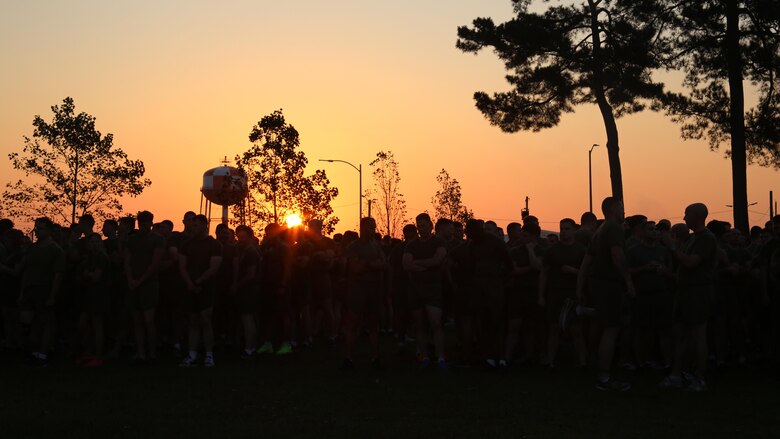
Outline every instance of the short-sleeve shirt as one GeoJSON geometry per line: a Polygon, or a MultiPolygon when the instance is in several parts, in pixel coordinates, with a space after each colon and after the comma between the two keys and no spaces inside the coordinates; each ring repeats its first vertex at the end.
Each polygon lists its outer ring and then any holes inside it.
{"type": "Polygon", "coordinates": [[[543,259],[543,263],[548,272],[547,288],[552,290],[561,291],[572,291],[576,290],[578,274],[563,273],[562,266],[570,266],[578,270],[587,252],[585,247],[575,241],[574,243],[568,245],[560,242],[553,245],[545,252],[543,259]]]}
{"type": "MultiPolygon", "coordinates": [[[[154,258],[154,254],[157,249],[163,250],[165,247],[165,240],[163,236],[155,232],[139,232],[128,237],[127,247],[130,267],[132,276],[137,278],[142,276],[153,262],[154,258]]],[[[155,274],[152,278],[157,278],[155,274]]]]}
{"type": "Polygon", "coordinates": [[[335,252],[335,247],[332,239],[324,236],[317,239],[312,239],[308,241],[311,245],[311,257],[309,265],[310,273],[315,279],[329,275],[332,264],[332,259],[325,258],[323,254],[329,252],[327,251],[335,252]]]}
{"type": "Polygon", "coordinates": [[[22,279],[22,288],[33,286],[48,287],[53,285],[55,275],[64,271],[65,267],[65,253],[61,247],[55,242],[51,242],[44,244],[37,242],[29,247],[25,257],[25,264],[22,279]]]}
{"type": "Polygon", "coordinates": [[[620,272],[614,263],[611,252],[614,247],[624,248],[625,244],[625,233],[622,224],[611,220],[606,220],[597,230],[593,236],[588,252],[592,258],[591,276],[602,279],[611,280],[618,280],[622,278],[620,272]]]}
{"type": "Polygon", "coordinates": [[[697,255],[701,258],[700,263],[693,267],[686,267],[682,264],[679,264],[677,275],[677,284],[679,287],[711,285],[715,282],[718,259],[718,249],[717,238],[707,229],[703,229],[690,235],[686,241],[681,246],[680,250],[683,254],[691,256],[697,255]]]}
{"type": "MultiPolygon", "coordinates": [[[[222,257],[222,246],[217,240],[210,236],[205,237],[193,237],[182,245],[180,252],[186,259],[186,270],[193,282],[205,272],[209,269],[212,257],[222,257]]],[[[216,280],[212,276],[211,281],[216,280]]]]}
{"type": "Polygon", "coordinates": [[[471,242],[470,252],[473,259],[473,264],[474,276],[487,277],[491,277],[500,276],[506,273],[509,268],[506,264],[511,262],[506,244],[499,238],[493,235],[485,234],[485,235],[471,242]]]}
{"type": "MultiPolygon", "coordinates": [[[[629,267],[634,268],[640,268],[652,263],[656,263],[663,266],[668,266],[670,261],[670,253],[664,246],[658,245],[650,245],[644,242],[641,242],[627,250],[626,256],[629,267]]],[[[637,291],[644,292],[660,292],[669,290],[671,286],[665,275],[652,271],[645,271],[633,275],[633,281],[637,291]]]]}
{"type": "Polygon", "coordinates": [[[593,234],[589,229],[583,228],[579,228],[575,233],[575,241],[586,248],[588,248],[592,240],[593,234]]]}
{"type": "MultiPolygon", "coordinates": [[[[351,260],[355,261],[359,264],[366,264],[377,261],[384,261],[385,257],[384,253],[380,245],[374,240],[361,238],[350,243],[347,247],[345,251],[346,256],[351,260]]],[[[381,272],[376,270],[366,270],[357,274],[357,279],[367,281],[376,281],[381,280],[381,272]]],[[[356,263],[351,261],[350,263],[356,263]]]]}
{"type": "Polygon", "coordinates": [[[101,270],[101,275],[97,281],[90,280],[86,287],[91,291],[105,291],[111,286],[111,263],[109,258],[102,250],[101,252],[91,253],[86,255],[80,264],[79,270],[82,274],[86,271],[91,271],[101,270]]]}
{"type": "MultiPolygon", "coordinates": [[[[528,273],[513,276],[510,284],[514,289],[518,289],[527,292],[531,291],[535,293],[537,292],[539,273],[536,269],[531,266],[529,251],[525,245],[520,245],[510,249],[510,256],[516,267],[521,268],[532,267],[528,273]]],[[[535,257],[544,257],[545,251],[540,245],[535,245],[533,249],[535,257]]]]}
{"type": "MultiPolygon", "coordinates": [[[[235,268],[238,279],[243,279],[253,266],[255,267],[255,280],[260,279],[261,261],[261,256],[259,250],[253,245],[242,246],[244,245],[237,245],[237,252],[235,262],[235,268]]],[[[246,289],[253,289],[252,284],[256,284],[253,282],[248,286],[243,287],[246,289]]]]}
{"type": "Polygon", "coordinates": [[[234,262],[237,254],[237,244],[230,242],[220,242],[222,251],[222,261],[216,276],[220,285],[221,286],[228,287],[232,285],[233,277],[234,262]]]}
{"type": "MultiPolygon", "coordinates": [[[[413,240],[407,243],[404,253],[412,255],[414,260],[421,260],[433,258],[439,248],[444,248],[446,252],[446,244],[441,238],[434,235],[426,240],[418,239],[413,240]]],[[[432,267],[420,272],[410,272],[410,281],[417,283],[436,283],[442,281],[442,274],[441,267],[432,267]]]]}
{"type": "Polygon", "coordinates": [[[272,291],[281,287],[284,280],[283,278],[287,263],[291,263],[290,257],[293,250],[284,242],[272,242],[262,244],[262,277],[261,281],[265,290],[272,291]]]}

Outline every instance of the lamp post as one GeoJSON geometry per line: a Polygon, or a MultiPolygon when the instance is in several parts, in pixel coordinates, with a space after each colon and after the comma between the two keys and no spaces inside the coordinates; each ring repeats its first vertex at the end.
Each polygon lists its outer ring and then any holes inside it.
{"type": "Polygon", "coordinates": [[[589,212],[592,213],[593,211],[593,201],[592,178],[592,152],[595,147],[600,146],[597,144],[593,144],[590,149],[588,154],[589,172],[589,212]]]}
{"type": "Polygon", "coordinates": [[[357,166],[347,161],[335,159],[321,159],[318,161],[325,162],[330,162],[328,163],[338,162],[346,164],[352,167],[358,172],[359,176],[359,200],[358,207],[359,205],[358,227],[362,218],[362,197],[363,199],[362,190],[362,163],[357,166]]]}

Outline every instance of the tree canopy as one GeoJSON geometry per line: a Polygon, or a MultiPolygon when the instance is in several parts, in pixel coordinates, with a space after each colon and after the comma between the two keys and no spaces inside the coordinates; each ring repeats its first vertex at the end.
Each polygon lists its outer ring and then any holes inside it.
{"type": "Polygon", "coordinates": [[[725,0],[665,0],[663,20],[668,29],[663,36],[670,50],[664,60],[667,68],[684,71],[686,93],[669,92],[664,96],[663,104],[668,115],[681,126],[681,136],[686,139],[706,138],[712,150],[728,145],[726,151],[732,163],[733,197],[735,227],[745,232],[749,231],[746,164],[753,162],[765,166],[780,167],[780,81],[780,4],[775,0],[725,0]],[[757,92],[758,100],[752,108],[746,109],[744,87],[745,79],[757,92]]]}
{"type": "Polygon", "coordinates": [[[506,79],[512,88],[510,91],[493,93],[475,92],[474,97],[477,107],[492,124],[507,132],[526,130],[537,131],[558,125],[563,113],[572,112],[577,105],[596,103],[605,125],[613,196],[623,199],[622,178],[619,155],[619,139],[615,118],[642,110],[663,91],[663,86],[652,79],[651,72],[660,66],[656,36],[659,32],[659,22],[653,18],[657,12],[656,2],[637,0],[592,0],[561,4],[554,2],[541,13],[531,12],[529,0],[513,0],[515,17],[505,23],[497,24],[490,18],[476,18],[471,27],[459,26],[457,47],[465,52],[476,53],[489,46],[502,61],[508,72],[506,79]]]}
{"type": "Polygon", "coordinates": [[[391,151],[379,151],[373,161],[369,164],[372,168],[373,186],[367,191],[369,198],[376,199],[376,218],[379,231],[392,237],[400,237],[402,229],[407,219],[406,202],[404,196],[399,190],[400,178],[399,164],[391,151]]]}
{"type": "Polygon", "coordinates": [[[76,114],[74,100],[67,96],[61,105],[52,106],[53,120],[47,123],[39,114],[35,116],[33,122],[34,129],[32,137],[24,137],[24,145],[21,152],[13,152],[8,155],[14,169],[22,171],[28,179],[8,183],[2,197],[8,215],[28,219],[38,216],[44,216],[69,224],[75,223],[77,215],[89,213],[98,218],[114,217],[122,212],[121,196],[137,196],[152,183],[148,178],[144,178],[145,169],[142,160],[131,160],[122,149],[113,147],[113,134],[102,135],[95,127],[95,117],[83,112],[76,114]]]}
{"type": "Polygon", "coordinates": [[[269,115],[263,116],[250,132],[249,136],[252,146],[242,154],[236,156],[236,165],[246,173],[249,192],[248,200],[242,205],[234,206],[234,215],[242,216],[247,225],[262,227],[271,222],[278,223],[290,214],[297,214],[306,222],[313,219],[323,220],[323,230],[327,233],[332,232],[338,220],[333,214],[331,202],[338,194],[338,189],[331,186],[324,170],[317,170],[309,176],[304,175],[308,160],[300,147],[299,133],[292,125],[286,122],[282,110],[278,110],[269,115]]]}
{"type": "Polygon", "coordinates": [[[442,169],[435,179],[440,186],[432,198],[432,202],[435,219],[444,218],[465,224],[466,221],[474,217],[474,213],[463,204],[462,197],[462,192],[460,184],[458,180],[450,176],[446,170],[442,169]]]}

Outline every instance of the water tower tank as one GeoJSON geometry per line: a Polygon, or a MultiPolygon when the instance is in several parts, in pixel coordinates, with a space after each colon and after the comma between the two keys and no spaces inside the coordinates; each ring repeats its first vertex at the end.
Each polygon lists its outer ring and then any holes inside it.
{"type": "Polygon", "coordinates": [[[206,198],[213,203],[222,206],[228,206],[236,204],[242,201],[247,195],[248,191],[246,174],[240,169],[228,166],[221,166],[206,171],[203,176],[203,183],[201,191],[206,198]]]}

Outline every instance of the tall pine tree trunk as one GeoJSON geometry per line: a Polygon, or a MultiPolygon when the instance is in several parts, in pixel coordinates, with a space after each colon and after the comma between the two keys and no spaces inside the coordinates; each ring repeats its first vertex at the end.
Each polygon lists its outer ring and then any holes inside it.
{"type": "Polygon", "coordinates": [[[603,79],[603,62],[601,56],[601,47],[600,28],[598,20],[598,9],[594,1],[588,0],[590,10],[593,51],[592,62],[592,92],[597,102],[605,126],[607,137],[607,149],[612,193],[613,197],[624,200],[622,182],[622,174],[619,153],[619,137],[613,109],[605,95],[603,79]]]}
{"type": "Polygon", "coordinates": [[[749,224],[747,190],[747,178],[746,171],[747,167],[744,110],[743,69],[740,47],[739,12],[739,0],[727,0],[725,45],[729,87],[730,107],[729,122],[731,149],[733,207],[734,227],[747,234],[749,230],[749,224]]]}

